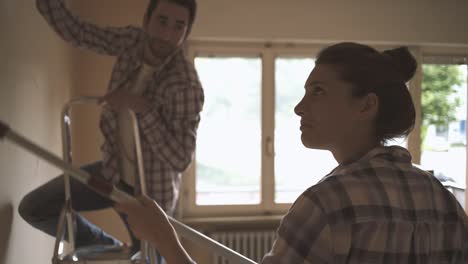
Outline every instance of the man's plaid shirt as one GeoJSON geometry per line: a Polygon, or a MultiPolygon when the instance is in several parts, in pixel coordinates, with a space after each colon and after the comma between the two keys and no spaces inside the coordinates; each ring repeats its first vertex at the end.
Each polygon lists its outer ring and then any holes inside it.
{"type": "Polygon", "coordinates": [[[271,251],[264,259],[262,263],[358,263],[362,264],[369,263],[421,264],[468,263],[468,220],[465,213],[452,194],[432,175],[411,165],[411,157],[407,150],[396,146],[375,148],[358,161],[351,164],[339,166],[316,185],[309,188],[298,198],[282,221],[277,231],[278,237],[271,251]]]}
{"type": "MultiPolygon", "coordinates": [[[[147,189],[148,195],[155,199],[167,213],[173,214],[178,196],[181,174],[191,162],[196,142],[196,134],[204,101],[204,94],[194,66],[186,60],[181,50],[175,54],[158,70],[153,75],[152,79],[146,83],[143,96],[151,102],[153,106],[149,111],[137,115],[140,127],[141,141],[144,163],[147,189]]],[[[66,41],[76,47],[88,49],[104,55],[116,56],[117,60],[114,66],[108,90],[121,89],[126,89],[128,83],[135,77],[142,63],[142,54],[145,35],[141,28],[131,26],[123,27],[101,27],[82,21],[68,10],[63,0],[37,0],[38,9],[55,31],[66,41]]],[[[106,142],[102,145],[103,161],[103,174],[106,179],[115,183],[120,180],[118,147],[117,138],[117,114],[111,110],[105,107],[102,112],[100,126],[106,142]]]]}

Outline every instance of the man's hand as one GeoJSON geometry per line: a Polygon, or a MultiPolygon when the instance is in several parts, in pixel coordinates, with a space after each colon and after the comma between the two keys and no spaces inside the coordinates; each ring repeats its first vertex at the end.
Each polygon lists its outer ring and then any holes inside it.
{"type": "Polygon", "coordinates": [[[146,112],[150,107],[149,103],[144,97],[137,95],[131,93],[127,91],[118,89],[110,92],[103,96],[99,101],[100,104],[105,102],[110,105],[113,110],[118,112],[126,109],[130,109],[136,113],[146,112]]]}

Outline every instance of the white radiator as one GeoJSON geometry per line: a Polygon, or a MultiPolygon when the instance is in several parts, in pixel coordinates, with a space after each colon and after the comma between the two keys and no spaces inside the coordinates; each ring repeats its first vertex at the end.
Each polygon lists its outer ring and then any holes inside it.
{"type": "MultiPolygon", "coordinates": [[[[210,237],[217,241],[234,250],[258,263],[260,262],[265,254],[270,251],[276,235],[275,231],[229,231],[225,232],[215,232],[210,234],[210,237]]],[[[214,254],[213,259],[213,264],[228,264],[229,262],[222,257],[214,254]]]]}

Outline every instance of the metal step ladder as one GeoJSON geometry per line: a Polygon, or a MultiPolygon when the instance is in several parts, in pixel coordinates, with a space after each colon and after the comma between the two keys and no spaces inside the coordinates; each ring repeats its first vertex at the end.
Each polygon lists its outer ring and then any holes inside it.
{"type": "MultiPolygon", "coordinates": [[[[141,247],[139,252],[133,256],[130,256],[130,252],[122,252],[121,247],[99,245],[75,248],[75,231],[73,227],[73,216],[72,199],[70,189],[70,174],[65,172],[64,177],[65,199],[58,225],[52,261],[53,264],[66,264],[70,263],[79,264],[81,263],[86,264],[127,264],[131,263],[136,264],[140,263],[146,264],[143,260],[147,259],[149,264],[156,264],[155,250],[151,248],[147,241],[141,241],[141,247]],[[69,235],[68,253],[63,253],[63,246],[65,242],[65,229],[69,235]]],[[[72,164],[71,129],[71,111],[74,106],[79,105],[98,105],[99,101],[99,97],[82,97],[71,100],[62,107],[61,120],[63,159],[63,160],[71,165],[72,164]]],[[[146,187],[138,124],[135,114],[129,110],[132,121],[133,129],[133,136],[136,149],[136,159],[138,171],[138,178],[140,185],[142,194],[146,195],[146,187]]]]}

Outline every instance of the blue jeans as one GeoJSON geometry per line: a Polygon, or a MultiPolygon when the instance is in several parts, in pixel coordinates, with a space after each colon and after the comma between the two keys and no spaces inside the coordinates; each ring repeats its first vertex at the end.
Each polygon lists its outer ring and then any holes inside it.
{"type": "MultiPolygon", "coordinates": [[[[29,193],[21,201],[18,211],[24,220],[36,228],[43,231],[48,234],[55,237],[60,214],[65,200],[64,179],[62,174],[29,193]]],[[[108,208],[114,205],[113,201],[104,197],[90,189],[85,185],[71,177],[70,178],[70,184],[72,204],[73,211],[88,211],[108,208]]],[[[77,247],[100,244],[103,245],[118,245],[120,242],[87,220],[79,214],[75,214],[75,230],[76,235],[75,242],[77,247]]],[[[81,167],[91,175],[101,175],[102,162],[97,162],[81,167]]],[[[132,241],[132,252],[139,250],[139,242],[129,230],[132,241]]],[[[133,188],[127,185],[122,185],[118,188],[133,195],[133,188]]],[[[125,216],[121,216],[128,228],[127,222],[125,216]]]]}

